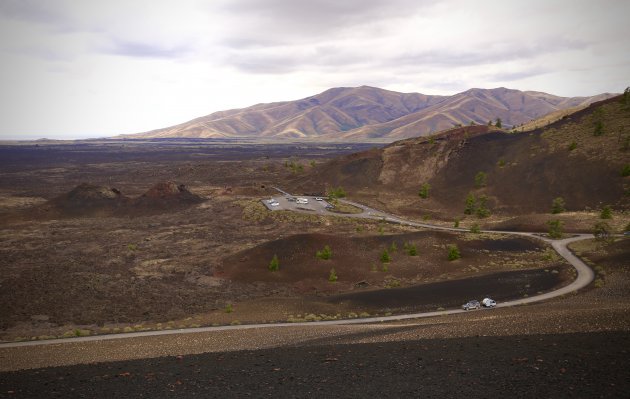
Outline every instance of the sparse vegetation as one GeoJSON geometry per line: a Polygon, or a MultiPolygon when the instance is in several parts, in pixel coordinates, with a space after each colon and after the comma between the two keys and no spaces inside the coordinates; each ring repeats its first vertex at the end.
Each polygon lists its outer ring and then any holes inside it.
{"type": "Polygon", "coordinates": [[[475,223],[474,222],[470,229],[470,232],[473,233],[480,233],[480,228],[479,224],[475,223]]]}
{"type": "Polygon", "coordinates": [[[475,187],[479,188],[481,187],[485,187],[487,182],[487,175],[485,172],[481,171],[475,175],[475,187]]]}
{"type": "Polygon", "coordinates": [[[607,205],[605,205],[602,209],[600,213],[600,218],[603,219],[612,219],[612,210],[611,206],[607,205]]]}
{"type": "Polygon", "coordinates": [[[328,196],[331,199],[345,198],[346,197],[346,193],[342,186],[335,188],[334,188],[329,191],[328,196]]]}
{"type": "Polygon", "coordinates": [[[600,136],[604,134],[604,124],[602,118],[603,120],[603,111],[601,107],[593,111],[594,125],[593,135],[596,136],[600,136]]]}
{"type": "Polygon", "coordinates": [[[625,164],[627,165],[624,165],[621,171],[621,176],[626,177],[626,176],[630,176],[630,164],[625,164]]]}
{"type": "Polygon", "coordinates": [[[391,262],[391,257],[387,249],[384,249],[380,257],[380,261],[383,263],[387,263],[391,262]]]}
{"type": "Polygon", "coordinates": [[[269,270],[273,272],[279,270],[279,260],[276,254],[275,256],[275,253],[268,267],[269,270]]]}
{"type": "Polygon", "coordinates": [[[390,252],[396,252],[398,248],[396,242],[392,242],[391,246],[390,247],[390,252]]]}
{"type": "Polygon", "coordinates": [[[469,193],[466,198],[464,213],[470,215],[474,213],[476,209],[476,198],[473,193],[469,193]]]}
{"type": "Polygon", "coordinates": [[[497,163],[497,165],[501,168],[502,168],[506,165],[506,161],[504,159],[500,159],[497,163]]]}
{"type": "Polygon", "coordinates": [[[429,195],[430,186],[428,183],[424,183],[421,187],[418,194],[421,198],[426,199],[430,196],[429,195]]]}
{"type": "Polygon", "coordinates": [[[454,228],[459,228],[460,226],[460,220],[459,218],[455,218],[454,223],[454,228]]]}
{"type": "Polygon", "coordinates": [[[577,147],[577,143],[574,141],[573,141],[569,144],[568,149],[570,151],[572,151],[576,149],[577,147]]]}
{"type": "Polygon", "coordinates": [[[475,212],[478,217],[481,218],[485,218],[489,216],[490,216],[490,210],[486,208],[487,198],[485,195],[483,195],[479,197],[477,207],[475,212]]]}
{"type": "Polygon", "coordinates": [[[325,245],[323,249],[316,252],[316,257],[319,259],[323,260],[327,260],[331,259],[332,255],[332,251],[329,245],[325,245]]]}
{"type": "Polygon", "coordinates": [[[224,311],[226,313],[232,313],[233,311],[233,305],[230,303],[228,303],[225,308],[224,311]]]}
{"type": "Polygon", "coordinates": [[[548,228],[548,235],[550,238],[557,239],[561,238],[563,234],[563,222],[559,220],[555,219],[557,220],[550,220],[547,222],[548,228]]]}
{"type": "Polygon", "coordinates": [[[417,256],[417,250],[416,246],[412,243],[405,243],[404,245],[404,249],[410,257],[411,256],[417,256]]]}
{"type": "Polygon", "coordinates": [[[595,225],[594,228],[593,233],[596,238],[597,239],[601,241],[606,242],[610,241],[611,237],[612,229],[610,225],[606,222],[602,221],[598,221],[595,225]]]}
{"type": "Polygon", "coordinates": [[[127,247],[129,251],[136,251],[138,248],[137,244],[128,244],[127,247]]]}
{"type": "Polygon", "coordinates": [[[338,279],[338,277],[334,268],[333,267],[330,271],[328,279],[329,282],[336,282],[338,279]]]}
{"type": "Polygon", "coordinates": [[[551,213],[554,214],[559,214],[565,211],[565,202],[563,198],[561,197],[556,197],[552,202],[552,206],[551,213]]]}
{"type": "Polygon", "coordinates": [[[453,261],[461,258],[461,255],[458,247],[454,244],[448,246],[448,259],[449,261],[453,261]]]}

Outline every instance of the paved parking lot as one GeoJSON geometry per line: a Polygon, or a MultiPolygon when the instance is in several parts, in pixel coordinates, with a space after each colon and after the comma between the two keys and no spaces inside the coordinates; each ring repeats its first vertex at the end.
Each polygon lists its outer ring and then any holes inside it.
{"type": "Polygon", "coordinates": [[[326,210],[326,207],[331,205],[326,200],[322,198],[319,201],[315,199],[321,197],[307,196],[290,196],[279,194],[279,195],[263,199],[262,202],[270,211],[286,210],[308,212],[323,214],[333,214],[326,210]],[[306,199],[309,203],[298,203],[298,199],[306,199]]]}

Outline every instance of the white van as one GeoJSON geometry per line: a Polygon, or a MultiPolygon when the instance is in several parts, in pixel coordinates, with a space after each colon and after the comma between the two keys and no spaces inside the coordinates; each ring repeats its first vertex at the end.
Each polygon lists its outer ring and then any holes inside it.
{"type": "Polygon", "coordinates": [[[297,198],[296,203],[299,204],[308,204],[308,199],[306,198],[297,198]]]}

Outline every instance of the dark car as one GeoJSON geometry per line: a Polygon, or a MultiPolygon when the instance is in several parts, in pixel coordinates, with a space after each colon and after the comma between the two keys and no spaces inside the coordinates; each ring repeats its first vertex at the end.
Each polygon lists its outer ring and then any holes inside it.
{"type": "Polygon", "coordinates": [[[470,300],[470,301],[463,305],[462,308],[467,311],[470,310],[475,309],[479,309],[481,306],[478,300],[470,300]]]}

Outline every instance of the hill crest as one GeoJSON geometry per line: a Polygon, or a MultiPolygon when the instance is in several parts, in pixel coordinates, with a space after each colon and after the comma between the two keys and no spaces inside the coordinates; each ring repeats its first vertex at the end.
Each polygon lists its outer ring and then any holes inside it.
{"type": "Polygon", "coordinates": [[[608,98],[613,95],[607,93],[591,97],[560,97],[540,92],[525,92],[506,88],[484,89],[475,88],[450,96],[426,95],[419,93],[402,93],[368,86],[331,88],[321,93],[298,100],[258,104],[246,108],[221,111],[170,127],[147,132],[120,136],[133,139],[154,138],[211,138],[310,139],[326,141],[365,141],[374,140],[386,142],[412,137],[425,136],[460,125],[482,124],[500,117],[506,127],[526,123],[549,113],[568,108],[587,105],[597,100],[608,98]]]}

